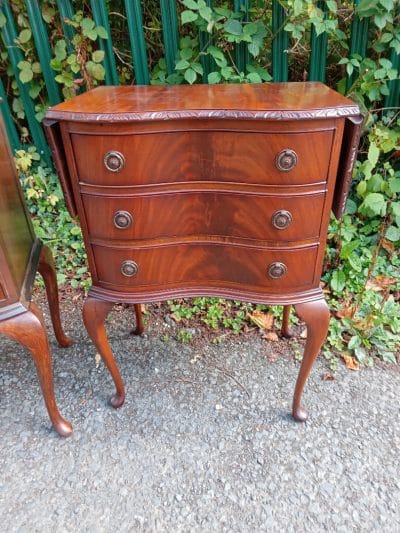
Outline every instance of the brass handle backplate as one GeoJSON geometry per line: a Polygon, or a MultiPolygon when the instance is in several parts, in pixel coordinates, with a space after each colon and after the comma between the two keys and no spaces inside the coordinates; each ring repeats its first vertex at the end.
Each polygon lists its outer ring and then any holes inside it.
{"type": "Polygon", "coordinates": [[[291,214],[289,211],[285,210],[279,210],[275,212],[274,212],[272,216],[272,222],[273,226],[277,229],[285,229],[291,224],[293,219],[291,214]]]}
{"type": "Polygon", "coordinates": [[[272,262],[268,267],[267,273],[270,278],[277,279],[281,278],[286,275],[287,271],[287,267],[284,263],[280,262],[272,262]]]}
{"type": "Polygon", "coordinates": [[[293,169],[297,164],[298,159],[295,151],[290,149],[284,149],[277,155],[276,160],[276,165],[279,170],[284,171],[289,171],[293,169]]]}
{"type": "Polygon", "coordinates": [[[127,211],[121,210],[117,210],[114,214],[113,218],[114,226],[119,229],[126,229],[130,227],[132,225],[133,219],[132,215],[127,211]]]}
{"type": "Polygon", "coordinates": [[[111,171],[112,172],[120,172],[124,167],[125,163],[125,159],[123,155],[119,152],[117,151],[110,151],[105,154],[104,159],[104,164],[107,170],[111,171]]]}
{"type": "Polygon", "coordinates": [[[136,262],[130,260],[126,260],[122,262],[121,267],[121,274],[127,277],[131,277],[135,276],[138,272],[139,268],[136,262]]]}

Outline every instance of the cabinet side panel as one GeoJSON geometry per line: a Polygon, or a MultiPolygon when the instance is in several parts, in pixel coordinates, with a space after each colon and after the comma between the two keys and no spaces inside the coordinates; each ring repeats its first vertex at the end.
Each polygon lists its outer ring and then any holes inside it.
{"type": "MultiPolygon", "coordinates": [[[[18,179],[11,150],[9,146],[3,123],[0,119],[0,245],[3,252],[1,262],[1,271],[10,274],[10,279],[5,281],[8,285],[12,282],[16,291],[21,288],[29,258],[33,241],[33,233],[30,221],[27,214],[18,179]]],[[[14,292],[11,287],[7,287],[9,292],[14,292]]]]}

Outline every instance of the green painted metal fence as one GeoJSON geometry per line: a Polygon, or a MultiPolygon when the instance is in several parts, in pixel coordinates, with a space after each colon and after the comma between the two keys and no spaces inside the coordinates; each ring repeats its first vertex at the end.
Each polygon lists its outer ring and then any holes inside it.
{"type": "MultiPolygon", "coordinates": [[[[30,84],[22,82],[19,78],[18,62],[25,60],[16,42],[17,34],[11,0],[0,0],[0,15],[5,22],[1,28],[1,49],[8,52],[9,67],[13,74],[24,110],[27,124],[32,141],[45,158],[49,159],[49,152],[42,129],[35,115],[35,104],[30,95],[30,84]]],[[[121,15],[127,22],[127,40],[130,44],[135,84],[150,84],[148,52],[143,23],[143,14],[144,0],[124,0],[119,4],[123,7],[121,15]]],[[[50,105],[60,102],[62,98],[59,86],[55,79],[56,73],[50,66],[50,61],[53,56],[47,27],[41,11],[41,3],[37,0],[25,0],[28,18],[41,67],[50,105]]],[[[289,67],[287,50],[289,46],[289,34],[284,31],[285,11],[279,0],[272,0],[271,31],[272,35],[271,70],[273,82],[288,81],[289,67]]],[[[161,27],[167,73],[172,75],[179,53],[179,45],[180,33],[177,0],[159,0],[161,27]]],[[[104,27],[109,35],[108,39],[98,38],[98,48],[105,52],[102,63],[105,71],[105,83],[109,85],[119,84],[119,79],[110,28],[110,10],[113,3],[105,0],[91,0],[90,5],[93,18],[96,24],[104,27]]],[[[316,35],[315,28],[311,31],[310,40],[311,55],[308,70],[308,80],[325,81],[326,61],[328,50],[328,39],[326,34],[316,35]]],[[[352,32],[349,40],[350,52],[365,57],[368,40],[368,19],[359,20],[355,15],[352,24],[352,32]]],[[[4,85],[5,80],[0,80],[1,111],[4,118],[10,141],[14,149],[21,148],[20,135],[17,130],[4,85]]],[[[69,54],[73,51],[70,42],[75,32],[74,27],[65,22],[74,15],[74,2],[70,0],[57,0],[54,5],[58,8],[62,30],[65,35],[69,54]]],[[[235,61],[238,69],[243,71],[249,62],[249,55],[245,42],[235,45],[235,61]]],[[[400,80],[392,80],[389,85],[389,93],[386,97],[385,106],[399,105],[400,93],[400,80]]],[[[231,7],[243,14],[243,20],[249,20],[252,0],[231,0],[231,7]]],[[[207,76],[213,67],[213,59],[208,56],[201,59],[204,72],[202,81],[207,82],[207,76]]],[[[400,56],[393,51],[391,58],[394,67],[400,68],[400,56]]],[[[201,45],[207,42],[209,35],[200,32],[199,39],[201,45]]],[[[317,4],[322,10],[326,10],[326,2],[318,0],[317,4]]],[[[347,78],[347,87],[351,87],[352,77],[347,78]]],[[[213,0],[205,0],[207,6],[213,6],[213,0]]],[[[260,6],[259,0],[253,0],[255,5],[260,6]]],[[[353,0],[357,5],[360,0],[353,0]]]]}

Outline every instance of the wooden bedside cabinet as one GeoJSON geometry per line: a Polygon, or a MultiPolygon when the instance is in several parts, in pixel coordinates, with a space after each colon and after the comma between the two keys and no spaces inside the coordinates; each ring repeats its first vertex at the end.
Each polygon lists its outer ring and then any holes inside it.
{"type": "Polygon", "coordinates": [[[61,436],[69,436],[72,432],[72,427],[60,414],[57,407],[54,392],[50,348],[42,314],[39,308],[30,301],[32,285],[38,270],[44,279],[55,334],[59,345],[65,347],[69,346],[73,343],[63,332],[60,319],[57,282],[53,258],[50,249],[43,245],[40,240],[36,239],[22,193],[3,122],[0,116],[0,333],[20,343],[30,351],[36,366],[45,402],[53,427],[61,436]]]}
{"type": "MultiPolygon", "coordinates": [[[[304,356],[294,394],[293,415],[296,420],[305,420],[307,416],[300,403],[303,387],[327,332],[329,312],[319,285],[331,207],[339,218],[343,212],[359,138],[361,119],[358,106],[320,83],[283,83],[254,85],[100,87],[49,109],[45,124],[71,216],[78,215],[83,231],[93,283],[84,307],[84,319],[88,332],[111,372],[117,391],[111,403],[118,408],[124,401],[124,386],[105,333],[104,321],[114,302],[134,303],[140,319],[138,303],[190,296],[212,296],[239,299],[256,303],[294,305],[298,315],[307,323],[308,333],[304,356]]],[[[285,307],[283,330],[287,332],[289,307],[285,307]]]]}

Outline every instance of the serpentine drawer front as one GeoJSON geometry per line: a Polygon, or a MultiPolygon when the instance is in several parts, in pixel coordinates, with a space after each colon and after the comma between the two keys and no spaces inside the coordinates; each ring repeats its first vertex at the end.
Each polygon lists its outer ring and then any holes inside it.
{"type": "Polygon", "coordinates": [[[287,334],[289,305],[294,304],[299,315],[307,324],[309,335],[294,397],[293,414],[298,421],[307,417],[299,404],[303,386],[326,333],[329,315],[319,284],[330,212],[340,217],[344,210],[357,146],[361,120],[358,108],[354,103],[319,83],[154,87],[101,87],[49,109],[45,124],[69,211],[72,216],[78,215],[82,228],[93,283],[84,307],[84,320],[89,333],[110,370],[117,388],[112,405],[123,405],[124,386],[104,332],[104,320],[113,302],[134,303],[141,331],[140,303],[187,296],[217,296],[285,306],[283,332],[287,334]]]}

